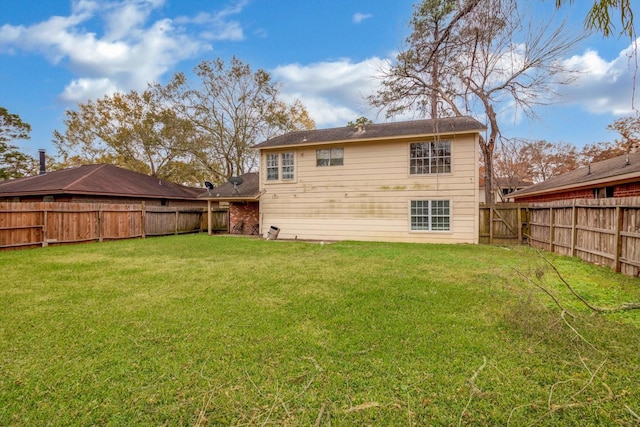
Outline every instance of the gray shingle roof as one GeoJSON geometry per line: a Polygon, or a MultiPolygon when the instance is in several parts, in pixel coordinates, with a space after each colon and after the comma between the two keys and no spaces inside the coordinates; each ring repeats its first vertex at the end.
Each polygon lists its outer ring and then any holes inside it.
{"type": "Polygon", "coordinates": [[[259,174],[256,172],[251,172],[239,176],[241,177],[243,182],[235,187],[232,183],[227,182],[209,191],[205,191],[198,196],[201,198],[215,200],[228,200],[257,199],[259,195],[259,174]]]}
{"type": "Polygon", "coordinates": [[[198,188],[187,187],[108,164],[99,164],[95,165],[87,165],[56,171],[49,172],[44,175],[40,175],[0,182],[0,197],[12,197],[34,195],[56,195],[65,194],[122,197],[144,198],[181,199],[195,200],[202,190],[198,188]]]}
{"type": "Polygon", "coordinates": [[[640,152],[620,156],[579,168],[575,170],[559,176],[551,178],[547,180],[510,194],[509,197],[515,198],[543,193],[549,193],[554,191],[582,187],[616,181],[622,179],[633,179],[633,177],[640,179],[640,152]],[[630,162],[627,164],[627,157],[630,162]]]}
{"type": "Polygon", "coordinates": [[[428,136],[438,134],[449,134],[478,132],[486,130],[486,126],[471,117],[458,117],[420,120],[366,125],[360,130],[356,127],[346,127],[312,130],[291,132],[257,144],[253,148],[260,149],[297,145],[301,145],[338,142],[350,142],[371,140],[394,137],[428,136]]]}

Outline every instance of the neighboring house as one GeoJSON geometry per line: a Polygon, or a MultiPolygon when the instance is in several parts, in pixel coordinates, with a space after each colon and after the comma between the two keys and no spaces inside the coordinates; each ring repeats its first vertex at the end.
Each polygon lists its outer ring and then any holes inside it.
{"type": "MultiPolygon", "coordinates": [[[[510,194],[519,190],[530,187],[533,183],[528,181],[520,180],[516,178],[494,178],[495,187],[494,194],[494,199],[496,203],[508,202],[510,199],[510,194]]],[[[484,178],[481,174],[480,179],[480,203],[486,203],[484,184],[484,178]]]]}
{"type": "Polygon", "coordinates": [[[210,206],[208,209],[209,214],[208,221],[209,234],[219,230],[228,229],[231,233],[240,234],[259,234],[259,228],[259,175],[257,172],[247,173],[231,180],[236,182],[228,182],[200,194],[200,198],[206,200],[210,204],[218,204],[221,206],[228,206],[228,217],[229,225],[225,224],[226,228],[222,228],[215,217],[215,212],[210,206]]]}
{"type": "Polygon", "coordinates": [[[263,235],[273,226],[279,228],[279,237],[287,239],[394,241],[412,242],[477,243],[479,222],[478,137],[487,127],[470,117],[447,118],[294,132],[262,142],[254,147],[260,151],[260,228],[263,235]]]}
{"type": "Polygon", "coordinates": [[[554,177],[525,189],[510,194],[509,198],[519,203],[536,202],[543,202],[572,199],[592,199],[616,197],[640,197],[640,152],[636,152],[588,165],[562,175],[554,177]]]}
{"type": "Polygon", "coordinates": [[[97,164],[76,167],[8,181],[0,182],[0,201],[11,202],[65,202],[69,203],[80,202],[103,203],[142,203],[151,206],[192,207],[203,207],[207,204],[197,197],[203,189],[183,186],[108,164],[97,164]]]}

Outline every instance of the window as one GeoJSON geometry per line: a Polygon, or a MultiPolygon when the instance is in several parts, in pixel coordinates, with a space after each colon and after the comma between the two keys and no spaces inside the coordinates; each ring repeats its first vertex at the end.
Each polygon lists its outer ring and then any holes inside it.
{"type": "Polygon", "coordinates": [[[450,200],[416,200],[411,202],[411,231],[450,231],[450,200]]]}
{"type": "Polygon", "coordinates": [[[279,180],[279,154],[267,154],[266,160],[267,162],[267,180],[279,180]]]}
{"type": "Polygon", "coordinates": [[[332,148],[330,149],[322,149],[316,150],[316,156],[317,166],[342,166],[343,164],[344,155],[343,148],[332,148]]]}
{"type": "Polygon", "coordinates": [[[294,153],[282,153],[282,180],[290,180],[294,179],[294,153]]]}
{"type": "Polygon", "coordinates": [[[451,172],[451,141],[431,141],[429,142],[412,143],[410,146],[410,174],[426,174],[447,173],[451,172]]]}
{"type": "Polygon", "coordinates": [[[282,153],[266,154],[266,178],[268,181],[287,180],[293,180],[295,176],[295,156],[293,152],[286,153],[282,153]]]}

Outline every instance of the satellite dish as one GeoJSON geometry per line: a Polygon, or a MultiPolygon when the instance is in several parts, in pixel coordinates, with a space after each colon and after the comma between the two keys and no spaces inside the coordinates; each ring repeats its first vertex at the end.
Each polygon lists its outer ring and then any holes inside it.
{"type": "Polygon", "coordinates": [[[233,184],[234,188],[234,192],[237,194],[239,194],[239,192],[237,188],[237,186],[242,184],[243,183],[243,179],[239,177],[231,177],[229,180],[230,183],[233,184]]]}
{"type": "Polygon", "coordinates": [[[215,186],[215,185],[208,181],[205,181],[204,186],[205,184],[205,186],[208,190],[212,190],[215,186]]]}
{"type": "Polygon", "coordinates": [[[240,185],[243,183],[243,179],[240,177],[231,177],[229,180],[229,182],[235,186],[240,185]]]}

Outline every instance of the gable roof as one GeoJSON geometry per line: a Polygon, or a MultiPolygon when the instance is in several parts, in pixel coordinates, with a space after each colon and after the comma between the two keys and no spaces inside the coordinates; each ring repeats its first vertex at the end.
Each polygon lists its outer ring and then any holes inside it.
{"type": "Polygon", "coordinates": [[[486,130],[486,126],[471,117],[462,116],[456,117],[375,124],[370,124],[360,127],[344,127],[291,132],[257,144],[252,148],[261,149],[279,147],[345,142],[368,141],[383,139],[409,137],[431,136],[439,134],[454,134],[475,133],[486,130]]]}
{"type": "Polygon", "coordinates": [[[58,195],[62,194],[142,198],[180,199],[194,200],[202,190],[198,188],[187,187],[108,164],[95,164],[49,172],[45,174],[12,180],[0,183],[0,197],[11,197],[35,195],[58,195]]]}
{"type": "Polygon", "coordinates": [[[260,194],[259,189],[259,174],[256,172],[250,172],[239,176],[242,180],[241,184],[234,186],[231,182],[227,182],[206,192],[200,194],[199,198],[212,200],[235,201],[248,201],[257,200],[260,194]]]}
{"type": "Polygon", "coordinates": [[[564,191],[577,188],[585,188],[606,185],[614,182],[618,183],[640,180],[640,152],[635,153],[631,153],[606,160],[582,167],[575,170],[559,176],[553,177],[547,180],[524,189],[512,193],[508,196],[514,198],[564,191]]]}

